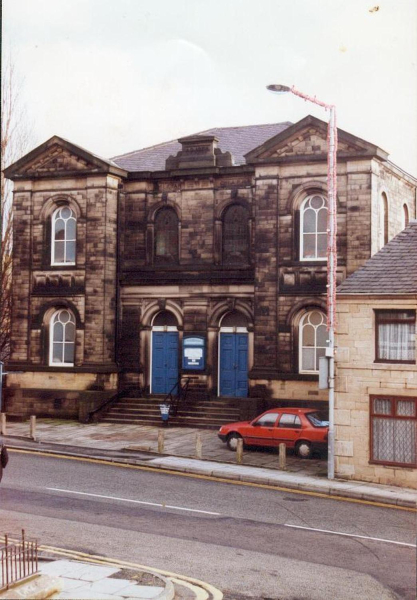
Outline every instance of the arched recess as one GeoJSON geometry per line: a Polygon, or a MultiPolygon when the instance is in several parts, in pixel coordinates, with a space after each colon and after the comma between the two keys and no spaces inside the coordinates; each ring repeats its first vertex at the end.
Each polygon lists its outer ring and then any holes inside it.
{"type": "Polygon", "coordinates": [[[253,224],[252,207],[246,199],[237,197],[233,199],[228,198],[215,207],[214,222],[214,258],[215,264],[243,265],[251,263],[252,244],[253,234],[253,224]],[[224,250],[225,240],[224,236],[225,218],[229,210],[234,206],[241,207],[241,211],[246,211],[247,225],[247,230],[245,236],[246,240],[247,250],[241,257],[236,256],[237,260],[229,260],[225,259],[224,250]]]}
{"type": "Polygon", "coordinates": [[[380,249],[389,242],[389,203],[387,193],[384,191],[382,191],[380,196],[379,211],[379,249],[380,249]]]}
{"type": "Polygon", "coordinates": [[[402,212],[401,219],[402,220],[401,225],[401,229],[403,229],[408,226],[410,218],[409,217],[409,209],[407,203],[404,203],[402,208],[402,212]]]}
{"type": "Polygon", "coordinates": [[[157,262],[175,263],[179,263],[181,252],[181,208],[174,202],[168,199],[157,203],[149,210],[148,215],[146,232],[147,264],[151,265],[157,262]],[[177,222],[176,227],[176,231],[172,230],[170,235],[175,237],[175,251],[172,255],[162,253],[160,257],[155,245],[159,245],[157,238],[158,230],[158,214],[160,218],[165,210],[167,214],[171,211],[177,222]]]}
{"type": "Polygon", "coordinates": [[[164,310],[171,312],[175,317],[179,328],[182,328],[183,324],[183,316],[182,309],[179,304],[171,300],[167,300],[162,306],[160,302],[156,300],[148,305],[142,314],[141,321],[142,327],[151,327],[154,319],[157,314],[164,310]]]}
{"type": "Polygon", "coordinates": [[[224,300],[215,305],[213,310],[209,316],[208,323],[209,328],[220,328],[220,323],[225,314],[234,310],[241,312],[247,318],[248,322],[248,329],[253,328],[254,322],[254,316],[252,311],[248,304],[239,300],[232,302],[229,300],[224,300]]]}

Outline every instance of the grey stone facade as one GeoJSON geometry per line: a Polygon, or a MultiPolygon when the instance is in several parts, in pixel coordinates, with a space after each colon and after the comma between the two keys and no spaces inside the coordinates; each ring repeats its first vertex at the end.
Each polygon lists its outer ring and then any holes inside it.
{"type": "MultiPolygon", "coordinates": [[[[25,371],[8,377],[7,399],[9,412],[48,414],[73,417],[119,390],[136,389],[152,393],[152,334],[155,316],[166,310],[176,318],[180,355],[185,334],[203,336],[206,349],[206,366],[201,372],[188,373],[195,396],[219,396],[219,335],[222,317],[233,312],[244,316],[248,338],[248,397],[263,398],[266,404],[326,404],[326,393],[318,390],[316,373],[300,373],[298,326],[305,312],[315,308],[325,312],[326,260],[302,260],[300,256],[300,206],[311,193],[326,196],[326,124],[310,116],[296,124],[216,130],[105,161],[56,136],[7,169],[5,174],[14,181],[14,230],[12,352],[9,370],[25,371]],[[69,309],[76,319],[75,359],[72,366],[49,366],[49,320],[53,311],[62,307],[69,309]],[[75,265],[51,266],[51,216],[58,206],[69,206],[77,218],[75,265]],[[248,216],[248,260],[232,263],[225,260],[225,215],[230,206],[242,206],[248,216]],[[158,262],[157,216],[164,207],[173,209],[178,223],[178,261],[158,262]]],[[[406,202],[411,219],[416,217],[416,181],[389,162],[384,150],[339,130],[338,177],[338,282],[363,264],[377,247],[378,199],[382,188],[389,197],[390,238],[401,229],[400,211],[406,202]]],[[[179,358],[178,375],[184,373],[179,358]]]]}

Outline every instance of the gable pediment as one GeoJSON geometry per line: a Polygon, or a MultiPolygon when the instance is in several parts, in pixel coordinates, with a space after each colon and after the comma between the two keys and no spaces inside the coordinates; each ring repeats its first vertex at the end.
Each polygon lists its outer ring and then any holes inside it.
{"type": "MultiPolygon", "coordinates": [[[[327,123],[313,117],[308,116],[272,138],[250,152],[245,157],[247,163],[267,162],[299,160],[326,160],[327,154],[327,123]]],[[[388,157],[387,153],[375,146],[342,130],[338,129],[338,157],[353,157],[373,156],[377,155],[384,159],[388,157]]]]}
{"type": "Polygon", "coordinates": [[[89,152],[57,136],[55,136],[35,149],[7,168],[4,173],[7,178],[14,180],[16,179],[69,176],[83,174],[114,173],[122,176],[128,173],[110,161],[100,158],[89,152]]]}
{"type": "Polygon", "coordinates": [[[98,168],[90,162],[74,154],[63,148],[58,144],[56,144],[21,170],[22,175],[26,174],[30,176],[34,175],[61,174],[65,172],[82,171],[93,171],[98,168]]]}

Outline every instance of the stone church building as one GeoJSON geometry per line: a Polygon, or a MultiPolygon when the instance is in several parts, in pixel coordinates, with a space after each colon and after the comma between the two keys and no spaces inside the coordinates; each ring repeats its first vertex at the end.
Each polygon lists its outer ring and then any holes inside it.
{"type": "MultiPolygon", "coordinates": [[[[56,135],[5,170],[6,177],[14,181],[14,213],[12,351],[8,371],[20,371],[7,377],[6,408],[9,413],[48,415],[75,418],[117,394],[163,399],[180,378],[189,378],[188,397],[196,403],[232,399],[241,416],[251,416],[273,404],[326,407],[327,392],[318,390],[318,360],[326,349],[326,312],[327,124],[309,115],[299,122],[214,129],[105,160],[56,135]]],[[[390,162],[385,150],[339,129],[338,170],[338,284],[344,280],[416,216],[416,180],[390,162]]]]}

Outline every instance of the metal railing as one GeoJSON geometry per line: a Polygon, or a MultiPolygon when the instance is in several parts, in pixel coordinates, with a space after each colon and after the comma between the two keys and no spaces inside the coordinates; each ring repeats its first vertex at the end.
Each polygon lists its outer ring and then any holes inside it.
{"type": "Polygon", "coordinates": [[[185,383],[181,385],[181,379],[180,377],[171,389],[166,396],[162,404],[169,404],[169,414],[172,416],[176,416],[178,412],[180,405],[185,402],[189,384],[190,378],[185,379],[185,383]],[[177,394],[173,394],[175,389],[177,389],[177,394]]]}
{"type": "Polygon", "coordinates": [[[4,544],[0,546],[0,564],[1,568],[0,577],[0,591],[9,589],[11,586],[32,576],[38,572],[38,545],[37,540],[26,538],[24,529],[22,529],[21,539],[17,540],[13,538],[11,540],[7,534],[4,535],[4,544]]]}

